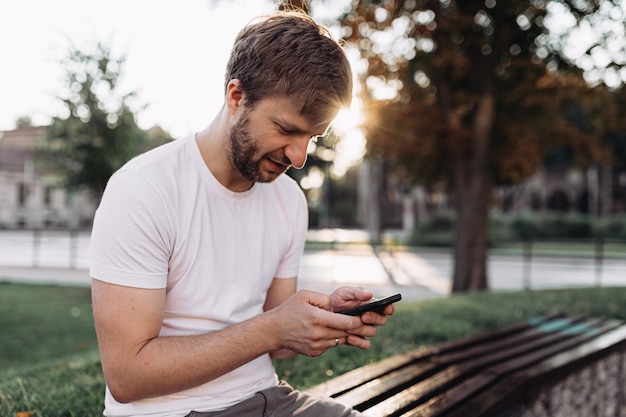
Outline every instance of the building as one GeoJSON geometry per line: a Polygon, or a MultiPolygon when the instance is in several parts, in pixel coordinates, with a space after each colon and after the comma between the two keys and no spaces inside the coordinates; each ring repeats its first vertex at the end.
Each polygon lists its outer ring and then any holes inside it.
{"type": "Polygon", "coordinates": [[[22,126],[14,130],[0,132],[0,228],[11,229],[26,228],[30,229],[45,228],[82,228],[90,226],[95,210],[95,203],[87,192],[70,192],[60,186],[60,175],[43,164],[40,151],[45,135],[45,127],[22,126]]]}

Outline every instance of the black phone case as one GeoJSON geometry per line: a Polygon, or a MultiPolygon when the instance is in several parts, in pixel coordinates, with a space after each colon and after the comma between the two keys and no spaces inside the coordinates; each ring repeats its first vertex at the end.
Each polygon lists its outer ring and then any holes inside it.
{"type": "Polygon", "coordinates": [[[368,311],[376,311],[384,309],[388,305],[400,301],[402,297],[401,294],[396,294],[391,296],[373,301],[368,303],[339,312],[341,314],[349,315],[354,316],[360,315],[368,311]]]}

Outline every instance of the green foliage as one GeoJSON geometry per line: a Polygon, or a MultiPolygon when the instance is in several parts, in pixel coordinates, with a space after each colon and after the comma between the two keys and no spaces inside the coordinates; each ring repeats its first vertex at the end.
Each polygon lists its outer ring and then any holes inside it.
{"type": "Polygon", "coordinates": [[[454,230],[456,222],[456,216],[454,212],[445,211],[436,213],[431,216],[426,220],[418,223],[408,243],[412,245],[433,246],[451,246],[454,238],[454,230]]]}
{"type": "Polygon", "coordinates": [[[0,342],[0,416],[12,416],[18,411],[36,411],[35,417],[67,417],[100,416],[103,408],[104,380],[101,371],[92,314],[90,289],[83,287],[71,287],[28,285],[0,283],[0,327],[2,331],[0,342]]]}
{"type": "Polygon", "coordinates": [[[626,216],[615,215],[615,216],[606,217],[598,220],[595,226],[595,230],[597,235],[608,239],[615,239],[626,240],[626,216]]]}
{"type": "Polygon", "coordinates": [[[515,238],[522,239],[552,238],[561,239],[587,239],[595,237],[594,228],[595,221],[587,216],[572,214],[565,215],[561,213],[544,213],[539,215],[521,215],[516,217],[512,220],[511,227],[515,238]]]}
{"type": "MultiPolygon", "coordinates": [[[[567,57],[563,41],[569,34],[555,35],[545,22],[552,19],[548,2],[525,1],[499,2],[486,6],[484,1],[453,1],[442,2],[381,2],[353,1],[350,10],[339,21],[344,27],[348,43],[359,51],[368,68],[360,75],[364,86],[362,94],[367,114],[364,126],[370,155],[392,161],[400,173],[419,183],[444,182],[447,186],[460,187],[459,183],[479,174],[477,162],[494,183],[516,183],[533,174],[543,162],[545,154],[565,146],[575,151],[581,162],[588,162],[594,158],[607,158],[600,135],[624,122],[611,115],[619,109],[615,96],[605,88],[591,89],[583,80],[582,73],[567,57]],[[463,171],[464,175],[455,175],[455,168],[473,159],[475,164],[463,171]],[[587,120],[585,127],[570,122],[573,107],[579,111],[573,121],[587,120]],[[380,100],[381,86],[387,87],[389,99],[380,100]],[[485,129],[484,136],[478,135],[478,125],[485,129]],[[486,154],[484,162],[474,159],[486,154]]],[[[595,19],[597,24],[603,17],[596,9],[572,10],[561,8],[560,14],[583,20],[595,19]]],[[[606,9],[619,9],[615,1],[600,1],[606,9]]]]}
{"type": "MultiPolygon", "coordinates": [[[[18,411],[35,411],[34,417],[100,417],[103,408],[104,384],[98,352],[91,344],[94,337],[93,324],[89,310],[90,297],[88,288],[0,284],[0,327],[4,331],[0,343],[0,359],[4,359],[4,352],[11,352],[12,357],[0,365],[0,416],[12,416],[18,411]],[[59,339],[61,334],[75,341],[91,341],[83,348],[77,349],[59,339]],[[77,306],[84,310],[80,321],[67,313],[77,306]],[[16,339],[20,341],[22,349],[15,349],[16,339]]],[[[402,301],[397,306],[397,312],[372,340],[372,348],[366,352],[344,346],[331,350],[317,358],[300,357],[275,362],[279,377],[287,380],[297,388],[304,389],[355,368],[394,355],[467,336],[508,324],[559,311],[590,316],[626,320],[626,287],[557,290],[529,292],[476,293],[452,296],[446,299],[423,301],[402,301]]]]}
{"type": "Polygon", "coordinates": [[[151,142],[148,134],[137,126],[131,105],[135,93],[120,94],[119,82],[123,74],[124,57],[115,58],[107,47],[99,42],[94,51],[82,51],[74,47],[70,49],[66,58],[61,62],[66,71],[65,80],[65,93],[60,99],[65,105],[67,118],[54,117],[47,131],[47,142],[44,150],[45,160],[51,167],[57,168],[64,178],[64,186],[72,188],[85,188],[97,196],[101,194],[110,176],[127,161],[134,156],[154,145],[171,139],[168,135],[161,131],[159,140],[151,142]]]}
{"type": "Polygon", "coordinates": [[[19,411],[35,411],[33,417],[97,417],[102,416],[105,386],[98,351],[93,351],[68,357],[64,360],[42,360],[36,356],[29,356],[31,365],[13,366],[0,375],[0,416],[12,416],[19,411]]]}
{"type": "MultiPolygon", "coordinates": [[[[370,157],[383,159],[396,169],[394,174],[412,183],[443,185],[450,191],[460,218],[473,220],[460,223],[456,234],[448,238],[455,240],[454,291],[483,289],[487,286],[485,256],[488,238],[485,222],[494,185],[519,183],[533,174],[544,162],[546,154],[554,149],[571,148],[576,154],[575,162],[582,165],[610,161],[610,152],[602,137],[607,132],[625,128],[626,120],[621,114],[617,95],[598,80],[598,87],[590,88],[576,64],[594,60],[587,56],[576,63],[567,58],[567,40],[578,24],[594,22],[599,31],[611,31],[609,22],[620,28],[624,10],[616,0],[602,0],[590,7],[584,2],[536,1],[376,1],[355,0],[340,20],[347,41],[360,55],[362,98],[366,115],[363,127],[370,157]],[[551,32],[551,11],[558,10],[572,22],[572,30],[560,33],[551,32]],[[572,123],[572,108],[585,117],[585,123],[572,123]]],[[[598,44],[585,53],[611,48],[600,33],[598,44]]],[[[442,244],[449,236],[441,235],[427,243],[442,244]]],[[[608,65],[622,67],[623,59],[608,65]]],[[[612,33],[623,40],[623,33],[612,33]]]]}
{"type": "Polygon", "coordinates": [[[13,366],[31,363],[31,357],[41,358],[45,360],[57,359],[98,348],[94,329],[89,288],[71,287],[17,285],[4,283],[0,285],[0,327],[2,331],[2,340],[0,344],[0,370],[13,366]]]}
{"type": "MultiPolygon", "coordinates": [[[[489,240],[492,245],[527,240],[581,240],[599,238],[621,240],[626,240],[626,216],[618,215],[602,218],[596,218],[574,213],[565,214],[560,212],[546,212],[542,213],[523,213],[513,216],[509,216],[497,213],[491,213],[488,231],[489,240]]],[[[456,221],[456,217],[453,212],[438,213],[418,224],[415,230],[407,243],[411,245],[434,246],[452,246],[456,221]]]]}

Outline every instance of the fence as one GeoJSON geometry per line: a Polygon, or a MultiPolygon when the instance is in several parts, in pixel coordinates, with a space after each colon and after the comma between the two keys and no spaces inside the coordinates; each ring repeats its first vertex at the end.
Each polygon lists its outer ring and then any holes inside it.
{"type": "MultiPolygon", "coordinates": [[[[531,240],[498,245],[490,250],[490,267],[489,274],[495,288],[545,288],[551,285],[560,288],[563,284],[576,285],[626,285],[626,241],[593,239],[560,241],[531,240]]],[[[37,268],[50,267],[55,268],[86,269],[89,265],[89,254],[90,232],[86,230],[40,230],[0,230],[0,266],[37,268]]],[[[452,273],[452,257],[447,249],[441,250],[422,248],[413,248],[414,259],[419,261],[418,268],[413,269],[409,264],[404,265],[415,278],[423,277],[423,270],[418,269],[422,265],[427,264],[436,269],[442,278],[450,278],[452,273]]],[[[342,245],[321,245],[320,250],[331,250],[340,253],[342,245]]],[[[319,240],[319,230],[309,236],[314,240],[319,240]]],[[[310,250],[315,250],[317,245],[310,245],[310,250]]],[[[351,233],[351,237],[362,236],[351,233]]]]}
{"type": "Polygon", "coordinates": [[[87,268],[89,263],[89,251],[90,231],[74,230],[47,230],[36,229],[32,230],[0,230],[0,265],[38,268],[39,267],[52,267],[76,269],[81,268],[87,268]]]}
{"type": "Polygon", "coordinates": [[[593,239],[570,239],[566,240],[550,239],[539,239],[516,242],[506,245],[500,245],[491,250],[493,254],[515,256],[521,258],[522,276],[522,288],[529,289],[533,287],[532,283],[534,274],[533,270],[539,265],[564,264],[569,265],[582,262],[593,265],[593,283],[598,286],[602,285],[605,272],[612,272],[613,276],[616,268],[621,271],[626,268],[626,241],[611,239],[595,238],[593,239]]]}

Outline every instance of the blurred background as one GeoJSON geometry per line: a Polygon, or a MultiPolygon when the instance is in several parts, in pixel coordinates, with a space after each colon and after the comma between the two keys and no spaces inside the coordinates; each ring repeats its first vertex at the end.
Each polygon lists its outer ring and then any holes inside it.
{"type": "MultiPolygon", "coordinates": [[[[488,289],[489,257],[495,253],[515,253],[530,261],[538,253],[569,254],[599,268],[608,260],[626,260],[626,89],[626,1],[620,0],[428,0],[312,0],[296,2],[343,41],[357,80],[353,106],[337,118],[330,136],[311,146],[305,169],[289,171],[307,195],[310,211],[310,241],[360,240],[379,248],[445,248],[451,252],[450,276],[454,293],[488,289]]],[[[223,98],[223,71],[235,34],[253,17],[282,7],[283,2],[238,0],[134,1],[26,0],[0,3],[0,58],[0,259],[9,264],[20,244],[26,247],[31,265],[38,266],[47,239],[64,244],[72,268],[86,252],[93,215],[109,176],[129,159],[143,151],[202,129],[218,110],[223,98]]]]}

